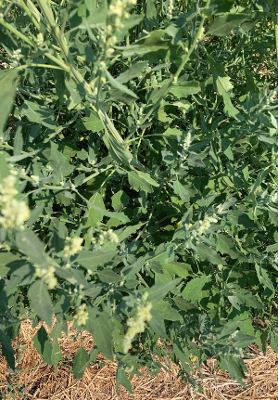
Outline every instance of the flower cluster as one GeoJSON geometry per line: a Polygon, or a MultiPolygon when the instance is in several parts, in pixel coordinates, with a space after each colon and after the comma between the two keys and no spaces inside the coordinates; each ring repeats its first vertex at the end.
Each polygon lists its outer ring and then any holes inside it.
{"type": "MultiPolygon", "coordinates": [[[[137,4],[137,0],[116,0],[114,4],[110,4],[109,11],[110,21],[110,25],[107,26],[105,30],[106,37],[106,42],[108,46],[113,46],[118,41],[114,33],[116,29],[119,29],[124,27],[123,21],[128,18],[129,18],[130,14],[129,14],[128,10],[131,6],[135,6],[137,4]]],[[[112,52],[112,49],[108,48],[107,52],[112,52]]]]}
{"type": "Polygon", "coordinates": [[[128,8],[137,4],[137,0],[116,0],[116,2],[115,3],[110,5],[109,9],[112,22],[115,28],[121,28],[125,25],[122,22],[123,19],[129,17],[129,13],[127,12],[128,8]]]}
{"type": "Polygon", "coordinates": [[[18,191],[15,187],[17,179],[14,175],[9,175],[3,179],[3,183],[0,186],[0,204],[1,210],[0,223],[5,229],[17,227],[23,229],[23,224],[29,219],[30,215],[30,211],[28,207],[24,201],[19,201],[14,198],[18,193],[18,191]]]}
{"type": "Polygon", "coordinates": [[[66,237],[66,241],[65,243],[64,250],[65,256],[69,257],[79,252],[82,248],[83,238],[77,237],[66,237]]]}
{"type": "Polygon", "coordinates": [[[172,19],[172,16],[174,15],[172,15],[174,7],[174,3],[173,0],[169,0],[168,8],[167,13],[167,15],[168,19],[172,19]]]}
{"type": "Polygon", "coordinates": [[[50,290],[55,288],[57,284],[57,280],[55,276],[54,277],[55,270],[55,268],[52,264],[49,268],[41,268],[40,266],[36,265],[35,266],[36,270],[35,275],[43,279],[44,283],[47,285],[50,290]]]}
{"type": "Polygon", "coordinates": [[[145,322],[151,320],[152,316],[150,312],[151,308],[152,308],[152,304],[146,302],[148,295],[147,291],[137,303],[137,311],[134,317],[131,317],[127,322],[128,327],[129,327],[127,332],[124,338],[123,349],[124,353],[127,353],[131,346],[132,341],[136,334],[143,332],[145,329],[145,322]]]}
{"type": "Polygon", "coordinates": [[[109,231],[101,231],[101,232],[97,239],[93,237],[91,240],[93,244],[94,244],[99,247],[103,246],[106,241],[117,244],[119,243],[119,239],[117,235],[117,234],[114,233],[112,229],[107,230],[109,231]]]}
{"type": "Polygon", "coordinates": [[[211,224],[217,222],[217,219],[213,217],[207,216],[202,220],[198,221],[194,226],[194,229],[192,233],[195,238],[199,237],[199,236],[203,235],[204,232],[209,229],[211,224]]]}
{"type": "Polygon", "coordinates": [[[86,310],[86,304],[84,303],[81,305],[80,305],[77,311],[77,313],[74,317],[78,326],[85,325],[89,315],[87,311],[86,310]]]}

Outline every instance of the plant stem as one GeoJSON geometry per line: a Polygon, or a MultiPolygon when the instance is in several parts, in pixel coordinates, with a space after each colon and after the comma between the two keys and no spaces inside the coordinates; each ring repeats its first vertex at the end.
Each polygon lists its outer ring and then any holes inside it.
{"type": "Polygon", "coordinates": [[[275,36],[276,51],[277,63],[277,69],[278,67],[278,4],[276,1],[275,9],[274,20],[275,36]]]}

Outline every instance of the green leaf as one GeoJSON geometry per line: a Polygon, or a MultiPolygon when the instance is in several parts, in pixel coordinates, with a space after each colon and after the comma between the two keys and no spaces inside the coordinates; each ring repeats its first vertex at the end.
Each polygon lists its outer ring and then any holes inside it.
{"type": "Polygon", "coordinates": [[[49,365],[53,365],[52,364],[51,356],[52,350],[51,340],[43,326],[41,326],[41,327],[33,337],[32,340],[34,344],[34,346],[37,350],[39,354],[42,358],[44,362],[45,362],[49,365]]]}
{"type": "Polygon", "coordinates": [[[125,372],[123,368],[119,365],[118,366],[116,374],[116,390],[118,394],[119,388],[119,384],[121,384],[129,393],[133,394],[133,393],[130,381],[128,380],[125,372]]]}
{"type": "Polygon", "coordinates": [[[52,330],[50,335],[53,340],[52,345],[52,352],[51,357],[52,363],[54,366],[55,375],[57,373],[58,365],[59,361],[62,360],[62,357],[60,348],[58,340],[58,338],[62,338],[61,337],[63,326],[62,322],[57,322],[52,330]]]}
{"type": "Polygon", "coordinates": [[[119,75],[116,79],[116,81],[122,84],[130,81],[131,79],[136,78],[145,70],[148,65],[148,63],[146,62],[137,62],[133,65],[127,70],[119,75]]]}
{"type": "Polygon", "coordinates": [[[97,133],[105,128],[101,120],[97,114],[92,111],[90,116],[88,120],[84,122],[83,123],[87,130],[97,133]]]}
{"type": "MultiPolygon", "coordinates": [[[[105,216],[112,218],[116,218],[125,223],[126,223],[130,222],[129,218],[123,213],[121,213],[111,212],[96,206],[96,205],[91,202],[85,198],[86,197],[81,196],[88,206],[93,208],[101,213],[105,216]]],[[[78,194],[80,195],[79,192],[78,194]]]]}
{"type": "Polygon", "coordinates": [[[40,105],[38,103],[32,102],[28,100],[25,100],[19,110],[21,115],[25,115],[28,119],[30,121],[47,127],[53,129],[57,128],[54,115],[53,110],[46,106],[40,105]]]}
{"type": "Polygon", "coordinates": [[[149,61],[149,63],[154,63],[160,59],[164,61],[168,52],[172,52],[176,57],[177,55],[178,46],[172,46],[170,40],[164,40],[165,32],[163,29],[158,29],[149,33],[149,36],[143,38],[135,42],[135,44],[131,46],[124,48],[123,53],[124,57],[131,57],[135,54],[139,55],[141,58],[149,61]]]}
{"type": "Polygon", "coordinates": [[[278,243],[275,243],[275,244],[267,246],[266,249],[267,252],[277,252],[278,250],[278,243]]]}
{"type": "Polygon", "coordinates": [[[152,315],[154,311],[159,313],[164,320],[175,321],[182,321],[182,318],[178,311],[172,307],[171,308],[170,302],[162,300],[154,305],[152,308],[152,315]]]}
{"type": "Polygon", "coordinates": [[[55,173],[54,176],[54,181],[58,184],[60,184],[60,182],[64,181],[64,177],[65,177],[71,174],[74,168],[63,154],[63,153],[58,150],[58,145],[55,143],[51,141],[50,146],[51,144],[51,150],[49,164],[53,169],[55,173]]]}
{"type": "Polygon", "coordinates": [[[232,379],[236,379],[245,389],[247,387],[246,386],[242,380],[242,378],[246,379],[245,372],[247,372],[248,371],[243,361],[238,357],[236,357],[228,355],[222,356],[221,354],[221,363],[226,370],[228,371],[231,376],[232,379]]]}
{"type": "Polygon", "coordinates": [[[106,70],[105,73],[106,77],[112,86],[113,87],[116,89],[120,90],[121,92],[126,94],[134,99],[138,99],[137,98],[136,94],[129,89],[124,85],[118,81],[119,80],[113,78],[111,74],[110,74],[108,70],[106,70]]]}
{"type": "Polygon", "coordinates": [[[116,283],[122,280],[121,276],[113,272],[113,271],[109,269],[105,269],[100,272],[97,273],[97,275],[102,282],[111,283],[116,283]]]}
{"type": "Polygon", "coordinates": [[[163,271],[167,272],[169,274],[176,275],[182,278],[186,278],[192,274],[192,270],[190,264],[182,263],[173,261],[173,262],[168,263],[163,265],[163,271]]]}
{"type": "Polygon", "coordinates": [[[158,187],[159,185],[158,183],[149,176],[149,174],[141,172],[142,171],[129,171],[128,174],[128,179],[131,186],[134,190],[138,191],[143,190],[148,193],[152,193],[153,191],[152,185],[153,186],[158,187]]]}
{"type": "Polygon", "coordinates": [[[129,204],[130,198],[123,190],[119,190],[118,192],[113,195],[111,199],[112,201],[112,206],[116,212],[119,212],[125,207],[129,204]]]}
{"type": "Polygon", "coordinates": [[[44,320],[50,328],[52,325],[52,317],[53,311],[52,306],[52,302],[49,294],[47,288],[42,279],[39,279],[31,285],[28,292],[28,296],[30,299],[32,308],[40,318],[44,320]]]}
{"type": "Polygon", "coordinates": [[[0,102],[1,106],[0,121],[0,136],[3,136],[5,125],[12,107],[17,88],[18,82],[17,83],[18,70],[14,68],[5,70],[3,68],[0,72],[0,102]]]}
{"type": "Polygon", "coordinates": [[[202,290],[206,283],[210,281],[212,276],[208,276],[204,275],[201,277],[195,278],[188,282],[185,288],[181,293],[184,299],[188,301],[194,302],[198,300],[200,296],[202,290]]]}
{"type": "Polygon", "coordinates": [[[187,96],[195,94],[201,91],[201,87],[199,83],[200,82],[194,81],[185,82],[183,81],[179,83],[179,79],[177,83],[177,84],[172,86],[169,90],[170,94],[171,93],[179,99],[187,97],[187,96]]]}
{"type": "Polygon", "coordinates": [[[9,169],[7,161],[7,154],[2,152],[0,152],[0,182],[7,176],[9,175],[9,169]]]}
{"type": "Polygon", "coordinates": [[[88,330],[93,336],[94,343],[95,343],[99,350],[103,355],[105,357],[112,361],[113,361],[112,340],[112,334],[110,326],[108,322],[110,318],[108,314],[104,311],[98,315],[93,310],[89,310],[89,316],[88,320],[84,329],[88,330]]]}
{"type": "Polygon", "coordinates": [[[81,346],[79,350],[77,352],[73,360],[73,371],[74,377],[78,380],[80,380],[82,377],[89,363],[89,359],[90,359],[89,355],[83,347],[81,346]]]}
{"type": "Polygon", "coordinates": [[[178,181],[174,181],[173,186],[175,194],[179,195],[183,201],[188,202],[189,202],[190,198],[190,194],[189,193],[179,181],[177,180],[178,181]]]}
{"type": "Polygon", "coordinates": [[[241,225],[242,226],[245,228],[252,229],[257,228],[257,224],[249,218],[249,217],[244,211],[240,210],[236,210],[229,212],[227,215],[227,219],[233,224],[239,226],[241,225]]]}
{"type": "Polygon", "coordinates": [[[176,286],[181,282],[181,278],[177,278],[168,283],[164,284],[156,284],[149,289],[148,290],[149,294],[148,301],[149,301],[153,304],[160,301],[161,300],[170,292],[174,293],[178,290],[176,290],[176,286]]]}
{"type": "Polygon", "coordinates": [[[165,331],[165,326],[163,318],[161,314],[158,310],[154,309],[151,310],[152,317],[150,321],[148,321],[148,323],[151,329],[161,337],[166,338],[167,338],[166,329],[165,331]]]}
{"type": "Polygon", "coordinates": [[[2,331],[0,329],[0,334],[2,349],[2,355],[5,356],[8,363],[8,364],[13,371],[15,371],[15,358],[14,356],[15,352],[12,347],[11,342],[11,338],[2,331]]]}
{"type": "Polygon", "coordinates": [[[114,256],[117,254],[117,250],[109,251],[97,251],[95,250],[93,251],[82,249],[80,253],[78,253],[78,255],[76,259],[76,262],[84,267],[89,270],[94,271],[99,267],[102,267],[107,263],[113,260],[114,256]]]}
{"type": "Polygon", "coordinates": [[[21,131],[21,126],[19,126],[15,134],[13,146],[14,146],[13,152],[14,156],[20,155],[23,148],[23,139],[21,131]]]}
{"type": "Polygon", "coordinates": [[[217,36],[225,36],[229,34],[232,30],[238,27],[245,21],[250,18],[250,14],[236,13],[230,13],[232,14],[228,14],[221,16],[217,17],[210,25],[209,27],[208,34],[211,34],[217,36]]]}
{"type": "Polygon", "coordinates": [[[72,268],[64,269],[60,267],[56,266],[55,269],[55,273],[61,278],[66,280],[71,283],[71,284],[76,285],[76,284],[86,286],[87,282],[82,271],[77,269],[72,268]]]}
{"type": "Polygon", "coordinates": [[[15,261],[19,261],[20,260],[19,257],[11,253],[5,252],[7,253],[0,253],[0,279],[6,276],[11,269],[11,268],[12,267],[7,264],[11,263],[15,261]]]}
{"type": "Polygon", "coordinates": [[[206,260],[210,262],[215,265],[226,265],[226,262],[220,257],[218,253],[217,253],[206,245],[200,243],[196,245],[196,251],[199,256],[200,256],[201,260],[206,260]]]}
{"type": "Polygon", "coordinates": [[[106,133],[104,136],[104,140],[106,145],[107,145],[109,152],[111,156],[117,163],[129,166],[132,159],[132,155],[122,142],[121,144],[110,135],[106,133]]]}
{"type": "Polygon", "coordinates": [[[18,247],[23,253],[27,255],[34,264],[38,264],[40,266],[46,266],[48,265],[47,260],[46,254],[45,254],[43,242],[41,242],[35,234],[34,232],[25,230],[26,231],[19,231],[16,235],[16,243],[18,247]]]}
{"type": "MultiPolygon", "coordinates": [[[[97,223],[102,221],[104,216],[102,212],[95,209],[91,207],[88,214],[86,225],[88,227],[94,227],[98,224],[97,223]]],[[[103,199],[100,193],[98,192],[97,192],[89,199],[90,203],[101,209],[105,210],[105,203],[104,205],[103,199]]]]}

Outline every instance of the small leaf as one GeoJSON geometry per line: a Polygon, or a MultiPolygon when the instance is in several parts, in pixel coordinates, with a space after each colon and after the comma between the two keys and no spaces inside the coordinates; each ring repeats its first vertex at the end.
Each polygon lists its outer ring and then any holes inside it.
{"type": "Polygon", "coordinates": [[[90,358],[88,354],[84,348],[82,347],[80,347],[80,348],[77,352],[73,360],[73,373],[76,379],[79,380],[81,379],[89,363],[90,358]]]}

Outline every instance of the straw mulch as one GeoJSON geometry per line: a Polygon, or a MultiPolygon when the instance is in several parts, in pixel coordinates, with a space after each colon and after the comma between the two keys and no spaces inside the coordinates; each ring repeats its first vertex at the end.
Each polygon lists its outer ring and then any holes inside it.
{"type": "MultiPolygon", "coordinates": [[[[14,348],[19,345],[17,349],[17,373],[13,374],[8,372],[8,367],[4,358],[0,358],[0,396],[8,400],[15,399],[83,400],[152,400],[156,399],[165,400],[195,400],[196,396],[189,385],[176,378],[178,371],[177,366],[173,365],[171,371],[162,370],[156,377],[135,375],[132,381],[133,395],[120,386],[119,394],[116,393],[115,376],[117,367],[115,363],[105,360],[100,354],[95,364],[88,367],[82,379],[77,381],[67,367],[71,364],[67,355],[73,357],[80,346],[80,336],[74,342],[73,337],[76,332],[70,329],[72,325],[70,322],[68,336],[64,335],[60,342],[63,360],[60,364],[56,378],[53,368],[44,363],[33,346],[32,338],[39,327],[32,329],[30,321],[24,321],[20,333],[13,343],[14,348]],[[24,395],[14,396],[17,392],[13,390],[13,398],[8,394],[17,383],[19,389],[25,388],[24,395]],[[19,349],[25,347],[24,351],[19,349]]],[[[247,390],[218,369],[213,374],[214,359],[209,360],[208,365],[201,368],[204,378],[202,385],[204,392],[199,394],[199,399],[230,400],[269,400],[278,399],[278,355],[269,347],[265,357],[256,346],[252,346],[251,351],[253,358],[244,360],[249,371],[246,381],[247,390]]],[[[92,335],[85,331],[82,336],[82,345],[89,352],[93,344],[92,335]]],[[[199,377],[197,370],[195,375],[199,377]]],[[[140,371],[145,372],[144,368],[140,371]]]]}

